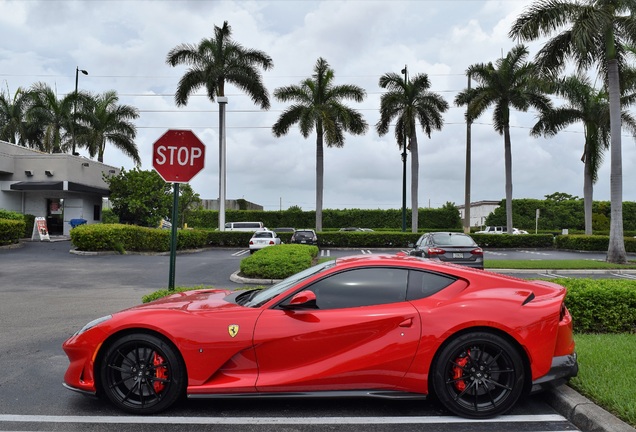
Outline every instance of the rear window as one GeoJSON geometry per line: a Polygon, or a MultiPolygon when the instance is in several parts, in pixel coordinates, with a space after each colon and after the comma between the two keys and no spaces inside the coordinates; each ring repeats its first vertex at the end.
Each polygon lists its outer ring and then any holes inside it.
{"type": "Polygon", "coordinates": [[[458,246],[473,246],[476,244],[471,237],[465,235],[459,234],[437,234],[433,235],[435,245],[458,246]]]}
{"type": "Polygon", "coordinates": [[[253,236],[253,237],[258,238],[270,238],[274,237],[273,233],[271,232],[256,232],[253,236]]]}
{"type": "Polygon", "coordinates": [[[260,228],[262,227],[262,223],[254,222],[236,222],[234,223],[233,224],[233,228],[260,228]]]}

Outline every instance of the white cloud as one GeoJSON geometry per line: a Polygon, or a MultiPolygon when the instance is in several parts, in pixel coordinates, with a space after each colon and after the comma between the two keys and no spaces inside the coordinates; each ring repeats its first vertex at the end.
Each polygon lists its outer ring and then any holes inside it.
{"type": "MultiPolygon", "coordinates": [[[[465,139],[464,109],[453,105],[454,96],[466,86],[465,70],[473,63],[495,61],[516,44],[507,37],[510,26],[527,1],[430,0],[362,1],[181,1],[0,1],[0,80],[4,90],[44,81],[64,94],[74,89],[75,67],[88,70],[89,76],[80,75],[79,88],[97,93],[113,89],[119,93],[121,102],[140,108],[137,142],[145,170],[151,168],[151,144],[168,129],[192,129],[207,146],[206,167],[191,183],[203,198],[218,198],[218,104],[210,102],[202,90],[191,97],[186,107],[175,107],[173,95],[186,66],[170,67],[164,63],[169,50],[182,43],[196,44],[213,36],[213,28],[228,20],[235,40],[246,47],[263,50],[273,58],[275,68],[262,74],[270,93],[279,86],[296,84],[311,75],[317,58],[324,57],[335,70],[336,84],[351,83],[363,87],[368,95],[363,104],[348,103],[361,111],[370,126],[366,136],[347,136],[344,148],[325,148],[324,208],[400,208],[402,195],[402,164],[392,129],[382,138],[375,133],[381,91],[377,81],[382,74],[408,67],[409,74],[428,73],[432,90],[440,93],[450,104],[442,131],[434,131],[430,139],[420,132],[420,205],[438,207],[447,202],[464,203],[465,139]]],[[[297,205],[308,211],[315,206],[315,134],[305,140],[294,126],[285,137],[274,138],[270,127],[286,107],[273,99],[270,112],[261,111],[240,90],[228,87],[227,198],[245,198],[272,210],[297,205]]],[[[540,198],[556,191],[582,196],[581,131],[576,128],[550,139],[528,137],[535,116],[514,112],[512,140],[514,197],[540,198]]],[[[490,114],[485,114],[473,127],[472,200],[496,200],[504,198],[503,139],[492,127],[490,114]]],[[[624,200],[635,201],[636,149],[632,138],[626,136],[623,141],[624,200]]],[[[609,199],[609,153],[595,189],[596,199],[609,199]]],[[[111,146],[105,152],[105,163],[132,169],[132,161],[111,146]]],[[[539,44],[532,44],[530,50],[533,56],[539,44]]],[[[410,188],[410,157],[408,183],[410,188]]]]}

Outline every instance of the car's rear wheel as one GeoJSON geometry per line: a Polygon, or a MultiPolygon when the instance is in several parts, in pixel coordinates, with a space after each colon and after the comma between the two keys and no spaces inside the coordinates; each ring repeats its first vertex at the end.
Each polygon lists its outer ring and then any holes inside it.
{"type": "Polygon", "coordinates": [[[186,379],[186,372],[180,357],[173,347],[160,338],[149,334],[140,333],[123,336],[108,347],[101,364],[100,376],[103,393],[118,407],[128,412],[138,414],[153,414],[166,409],[178,400],[185,393],[186,379]]]}
{"type": "Polygon", "coordinates": [[[519,353],[512,344],[502,337],[488,332],[474,332],[458,336],[445,346],[437,356],[431,376],[433,389],[440,402],[450,411],[460,416],[471,418],[485,418],[503,414],[513,407],[523,392],[525,376],[523,363],[519,353]]]}

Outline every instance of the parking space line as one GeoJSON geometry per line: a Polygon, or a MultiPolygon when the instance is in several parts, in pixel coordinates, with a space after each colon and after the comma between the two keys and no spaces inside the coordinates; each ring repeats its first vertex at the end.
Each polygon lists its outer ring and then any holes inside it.
{"type": "Polygon", "coordinates": [[[249,250],[240,250],[240,251],[233,253],[232,256],[241,256],[245,254],[249,253],[249,250]]]}
{"type": "Polygon", "coordinates": [[[40,415],[0,415],[0,422],[57,423],[123,424],[173,424],[196,425],[205,424],[228,425],[306,425],[374,424],[448,424],[485,423],[558,422],[567,421],[563,416],[555,414],[540,414],[538,415],[516,415],[502,416],[491,419],[474,420],[450,416],[423,416],[369,417],[227,417],[142,416],[62,416],[40,415]]]}
{"type": "Polygon", "coordinates": [[[636,275],[627,274],[615,273],[611,273],[611,275],[618,278],[622,278],[636,280],[636,275]]]}
{"type": "Polygon", "coordinates": [[[329,257],[330,255],[330,250],[324,250],[324,249],[320,251],[320,256],[323,257],[329,257]]]}

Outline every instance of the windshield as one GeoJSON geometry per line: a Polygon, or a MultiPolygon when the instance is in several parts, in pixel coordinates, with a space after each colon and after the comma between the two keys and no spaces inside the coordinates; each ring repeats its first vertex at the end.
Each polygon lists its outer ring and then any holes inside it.
{"type": "Polygon", "coordinates": [[[331,260],[317,265],[295,274],[266,289],[259,291],[246,302],[243,305],[247,307],[259,307],[297,283],[309,277],[335,265],[335,260],[331,260]]]}

